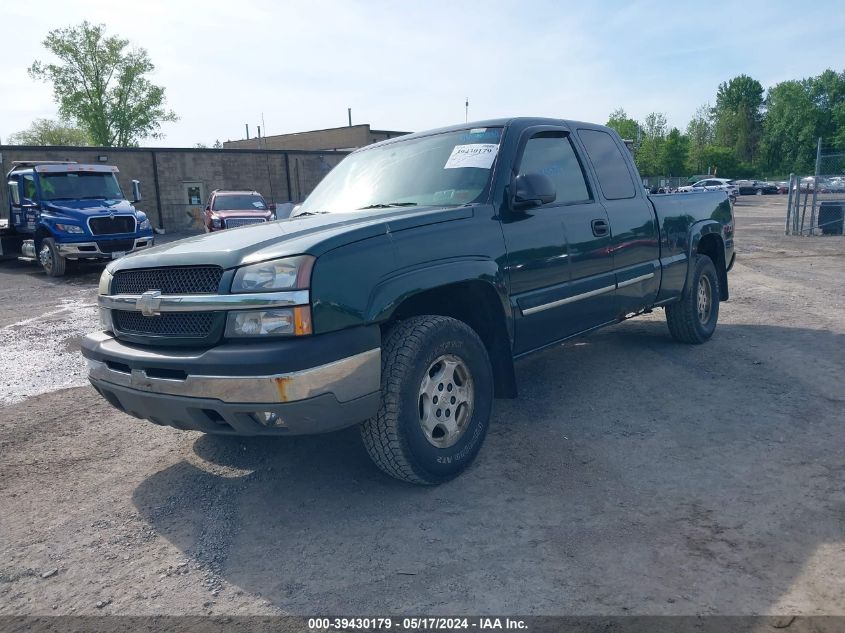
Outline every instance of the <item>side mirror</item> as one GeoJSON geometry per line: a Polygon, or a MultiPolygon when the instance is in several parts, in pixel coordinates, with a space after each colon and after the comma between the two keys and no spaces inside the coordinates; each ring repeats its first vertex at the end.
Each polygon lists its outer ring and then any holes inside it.
{"type": "Polygon", "coordinates": [[[132,180],[131,186],[132,188],[132,194],[133,198],[132,202],[133,204],[141,201],[142,199],[140,191],[140,182],[137,180],[132,180]]]}
{"type": "Polygon", "coordinates": [[[553,202],[556,198],[556,188],[554,182],[546,175],[539,173],[531,173],[527,174],[519,174],[514,180],[514,193],[512,201],[512,205],[515,210],[521,210],[553,202]]]}

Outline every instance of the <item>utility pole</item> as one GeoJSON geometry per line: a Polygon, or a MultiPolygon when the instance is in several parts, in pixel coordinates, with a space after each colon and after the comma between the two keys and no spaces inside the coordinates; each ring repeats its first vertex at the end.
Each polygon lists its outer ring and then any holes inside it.
{"type": "Polygon", "coordinates": [[[468,122],[468,108],[469,106],[468,97],[466,97],[465,104],[465,122],[468,122]]]}
{"type": "Polygon", "coordinates": [[[249,123],[245,124],[246,136],[247,141],[250,138],[249,133],[249,128],[248,124],[249,123]]]}
{"type": "Polygon", "coordinates": [[[351,106],[348,109],[348,126],[352,128],[351,106]]]}

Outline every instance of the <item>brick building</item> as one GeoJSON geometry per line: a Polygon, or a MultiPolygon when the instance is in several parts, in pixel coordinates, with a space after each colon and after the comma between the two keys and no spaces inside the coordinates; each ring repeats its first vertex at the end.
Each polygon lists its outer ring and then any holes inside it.
{"type": "Polygon", "coordinates": [[[8,215],[8,197],[5,175],[16,160],[71,160],[81,163],[115,165],[120,171],[118,178],[125,194],[130,195],[132,179],[141,181],[143,201],[137,206],[149,215],[155,226],[169,231],[202,230],[198,219],[210,192],[215,189],[239,189],[258,190],[270,203],[301,202],[320,181],[347,153],[330,150],[312,151],[297,150],[141,148],[118,148],[11,146],[0,145],[0,172],[4,176],[0,181],[0,214],[8,215]]]}

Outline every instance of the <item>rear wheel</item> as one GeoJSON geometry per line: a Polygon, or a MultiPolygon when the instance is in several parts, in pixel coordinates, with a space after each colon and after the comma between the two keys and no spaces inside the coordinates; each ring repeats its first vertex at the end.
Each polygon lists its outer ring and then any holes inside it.
{"type": "Polygon", "coordinates": [[[485,347],[475,332],[463,322],[443,316],[419,316],[397,323],[385,336],[382,351],[382,399],[378,414],[361,425],[362,438],[368,453],[376,465],[387,474],[402,480],[419,484],[437,484],[454,478],[470,464],[477,454],[487,432],[493,397],[493,382],[491,366],[485,347]]]}
{"type": "Polygon", "coordinates": [[[60,277],[65,274],[67,260],[60,254],[53,238],[45,238],[41,240],[40,250],[38,254],[40,263],[48,276],[55,277],[60,277]]]}
{"type": "Polygon", "coordinates": [[[695,255],[692,264],[694,268],[691,283],[684,297],[678,302],[666,307],[665,312],[670,333],[675,340],[686,343],[699,344],[708,340],[715,330],[718,321],[720,294],[719,280],[712,259],[703,255],[695,255]]]}

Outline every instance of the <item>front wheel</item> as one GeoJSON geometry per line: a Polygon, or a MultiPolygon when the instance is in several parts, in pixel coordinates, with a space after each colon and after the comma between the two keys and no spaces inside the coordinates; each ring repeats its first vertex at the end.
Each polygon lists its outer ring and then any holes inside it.
{"type": "Polygon", "coordinates": [[[714,332],[717,324],[720,304],[720,286],[714,263],[709,257],[702,255],[695,255],[691,264],[693,268],[692,281],[685,295],[679,302],[669,305],[665,309],[668,327],[671,335],[677,341],[694,344],[701,344],[708,340],[714,332]]]}
{"type": "Polygon", "coordinates": [[[478,453],[487,431],[493,401],[493,382],[491,365],[486,349],[474,330],[461,321],[443,316],[419,316],[400,322],[392,327],[384,338],[382,352],[382,397],[378,414],[361,425],[363,442],[370,457],[381,470],[398,479],[418,484],[438,484],[454,478],[469,465],[478,453]]]}
{"type": "Polygon", "coordinates": [[[66,264],[67,260],[60,254],[53,238],[44,238],[41,242],[39,254],[39,260],[44,270],[48,276],[55,277],[60,277],[64,275],[66,271],[66,264]]]}

